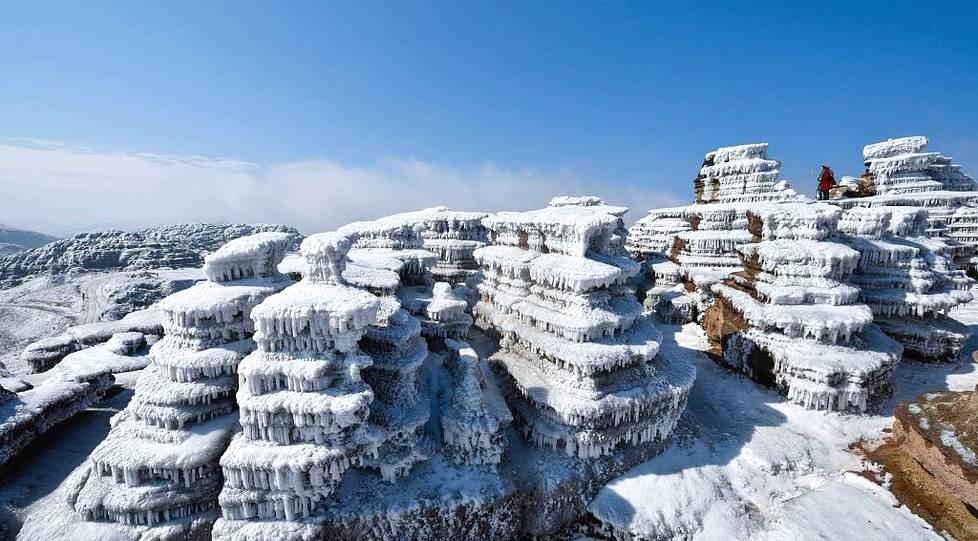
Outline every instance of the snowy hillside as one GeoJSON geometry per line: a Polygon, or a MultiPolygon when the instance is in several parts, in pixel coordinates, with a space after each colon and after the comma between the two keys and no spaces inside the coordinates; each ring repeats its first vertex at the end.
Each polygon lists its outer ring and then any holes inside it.
{"type": "Polygon", "coordinates": [[[49,243],[34,249],[21,252],[0,260],[0,287],[12,287],[31,277],[73,272],[195,267],[200,265],[203,257],[224,243],[239,237],[263,231],[277,231],[287,233],[295,246],[301,237],[294,227],[264,224],[244,225],[183,224],[157,227],[135,232],[113,230],[81,234],[49,243]]]}
{"type": "Polygon", "coordinates": [[[57,237],[32,231],[17,229],[6,225],[0,224],[0,257],[4,257],[8,256],[43,245],[50,242],[57,240],[57,237]]]}

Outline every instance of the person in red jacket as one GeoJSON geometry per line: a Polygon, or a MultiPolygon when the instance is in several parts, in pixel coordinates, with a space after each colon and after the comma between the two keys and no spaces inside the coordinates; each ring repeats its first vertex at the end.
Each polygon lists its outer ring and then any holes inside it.
{"type": "Polygon", "coordinates": [[[818,200],[829,200],[829,192],[836,184],[833,171],[827,165],[821,165],[821,172],[818,178],[818,200]]]}

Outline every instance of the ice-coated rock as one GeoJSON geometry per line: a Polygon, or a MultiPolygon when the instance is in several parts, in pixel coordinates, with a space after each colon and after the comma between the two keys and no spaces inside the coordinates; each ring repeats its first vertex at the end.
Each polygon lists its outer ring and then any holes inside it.
{"type": "MultiPolygon", "coordinates": [[[[357,222],[341,227],[338,232],[351,236],[355,242],[354,248],[384,255],[384,250],[394,250],[403,257],[408,255],[411,250],[426,251],[438,258],[427,265],[436,280],[452,283],[463,282],[477,272],[477,265],[472,256],[473,251],[487,244],[486,229],[480,224],[486,213],[457,211],[440,206],[426,209],[387,216],[373,221],[357,222]]],[[[405,284],[414,285],[414,281],[407,279],[405,284]]],[[[412,264],[410,259],[404,261],[406,265],[412,264]]]]}
{"type": "Polygon", "coordinates": [[[445,399],[441,406],[441,424],[444,446],[444,454],[455,463],[461,465],[496,465],[500,463],[506,448],[505,429],[512,420],[512,416],[495,387],[487,382],[489,367],[485,360],[479,358],[475,351],[466,343],[448,339],[447,343],[449,355],[445,362],[451,377],[452,390],[450,399],[445,399]]]}
{"type": "Polygon", "coordinates": [[[415,286],[405,287],[401,292],[400,296],[404,309],[420,320],[422,333],[426,338],[435,339],[453,338],[461,340],[465,338],[473,322],[472,316],[468,314],[468,303],[462,290],[462,286],[456,285],[454,288],[447,283],[439,282],[430,287],[424,286],[415,286]]]}
{"type": "Polygon", "coordinates": [[[478,287],[481,299],[475,308],[478,324],[501,334],[500,351],[490,359],[500,370],[506,385],[507,400],[523,433],[533,444],[559,449],[578,459],[590,459],[615,454],[620,447],[651,445],[668,437],[682,411],[695,371],[681,362],[657,362],[656,356],[661,336],[644,315],[626,282],[639,272],[639,265],[618,255],[612,238],[620,231],[621,206],[570,204],[521,213],[503,212],[483,220],[495,244],[475,251],[484,275],[478,287]]]}
{"type": "Polygon", "coordinates": [[[860,254],[852,282],[861,288],[861,298],[873,311],[875,323],[904,346],[904,354],[923,360],[938,360],[956,357],[969,334],[967,327],[946,315],[953,307],[972,301],[971,281],[954,269],[952,253],[942,238],[926,238],[927,211],[919,208],[891,207],[853,207],[846,211],[840,224],[840,231],[847,237],[846,242],[860,254]]]}
{"type": "Polygon", "coordinates": [[[0,260],[0,287],[11,287],[35,276],[46,274],[60,274],[74,270],[91,271],[156,269],[163,268],[200,267],[203,257],[223,244],[236,238],[261,232],[273,231],[288,234],[293,245],[300,236],[295,229],[287,226],[262,224],[245,225],[184,224],[158,227],[135,232],[114,230],[78,234],[73,237],[54,241],[0,260]]]}
{"type": "MultiPolygon", "coordinates": [[[[748,228],[755,240],[738,248],[743,269],[711,287],[717,299],[705,314],[703,323],[717,360],[778,389],[790,400],[813,410],[865,410],[869,402],[889,391],[892,372],[901,357],[902,347],[882,333],[873,323],[873,309],[860,302],[860,290],[850,282],[864,254],[842,242],[837,230],[842,211],[834,206],[818,203],[759,204],[748,212],[748,228]]],[[[878,225],[868,224],[854,216],[845,221],[845,227],[861,231],[880,230],[878,225]]]]}
{"type": "Polygon", "coordinates": [[[904,210],[922,209],[926,211],[927,228],[917,236],[943,239],[946,243],[944,250],[959,269],[966,270],[973,276],[978,276],[978,258],[975,254],[978,243],[978,183],[949,158],[938,152],[926,152],[929,141],[923,135],[893,139],[868,145],[862,149],[866,167],[863,177],[868,187],[866,197],[847,197],[835,198],[829,201],[846,209],[857,207],[900,207],[904,210]]]}
{"type": "MultiPolygon", "coordinates": [[[[110,433],[71,476],[64,495],[81,522],[95,522],[119,539],[183,539],[206,534],[217,515],[217,495],[221,488],[221,472],[217,463],[237,428],[235,396],[239,361],[254,348],[250,311],[267,296],[285,287],[290,281],[274,270],[289,239],[285,234],[267,233],[239,239],[218,250],[209,262],[211,269],[248,269],[248,272],[208,272],[212,279],[165,298],[160,305],[165,336],[150,349],[151,364],[142,372],[129,405],[112,419],[110,433]]],[[[141,333],[114,334],[106,347],[126,351],[139,345],[141,333]]],[[[79,531],[72,526],[63,531],[64,539],[74,539],[79,531]]]]}
{"type": "Polygon", "coordinates": [[[117,333],[137,332],[142,334],[159,336],[163,334],[163,312],[157,305],[149,308],[131,313],[119,320],[90,323],[71,327],[59,335],[42,339],[27,346],[20,356],[26,361],[30,370],[35,373],[47,371],[70,354],[107,341],[117,333]]]}
{"type": "Polygon", "coordinates": [[[215,539],[233,539],[252,522],[264,523],[280,536],[284,530],[273,526],[277,521],[292,522],[323,514],[320,504],[333,493],[346,471],[376,453],[375,439],[367,425],[374,394],[362,373],[374,360],[361,351],[357,343],[377,319],[380,302],[373,294],[347,284],[342,276],[352,239],[339,233],[321,233],[306,238],[300,246],[308,274],[298,283],[268,298],[251,311],[258,348],[242,361],[238,371],[240,382],[237,398],[243,432],[235,436],[220,462],[225,481],[219,500],[223,517],[214,528],[215,539]]]}
{"type": "Polygon", "coordinates": [[[696,203],[690,206],[652,210],[629,230],[626,248],[631,257],[644,263],[646,271],[651,273],[652,286],[646,293],[646,304],[666,319],[683,322],[701,318],[714,299],[712,286],[741,269],[738,248],[754,239],[755,234],[748,230],[747,212],[762,204],[805,200],[779,178],[780,163],[767,157],[767,143],[720,148],[707,154],[694,184],[696,203]],[[674,265],[659,265],[667,261],[674,265]]]}

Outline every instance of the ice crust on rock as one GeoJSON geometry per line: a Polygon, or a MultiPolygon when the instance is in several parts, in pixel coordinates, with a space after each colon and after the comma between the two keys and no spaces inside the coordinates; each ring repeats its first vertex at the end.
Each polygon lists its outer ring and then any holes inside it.
{"type": "MultiPolygon", "coordinates": [[[[922,209],[927,213],[925,230],[917,235],[944,241],[954,266],[978,277],[978,259],[975,255],[978,241],[978,183],[949,158],[938,152],[926,152],[929,140],[921,135],[890,140],[865,146],[862,153],[867,166],[863,177],[870,181],[873,195],[866,197],[842,197],[829,201],[843,208],[866,207],[911,211],[922,209]]],[[[909,236],[904,233],[893,232],[898,236],[909,236]]]]}
{"type": "Polygon", "coordinates": [[[258,348],[242,361],[239,372],[240,382],[237,398],[243,432],[235,436],[220,462],[225,481],[220,498],[223,519],[215,529],[215,537],[230,537],[248,521],[299,521],[316,513],[316,504],[330,495],[350,466],[362,464],[367,454],[375,451],[366,423],[375,394],[363,378],[363,370],[372,364],[372,359],[360,351],[357,343],[377,317],[380,301],[369,292],[348,285],[343,277],[346,256],[352,243],[349,237],[331,232],[308,236],[300,246],[308,273],[302,281],[271,296],[252,310],[258,348]]]}
{"type": "Polygon", "coordinates": [[[441,406],[441,424],[444,446],[444,454],[455,463],[461,465],[496,465],[500,463],[507,445],[504,430],[512,421],[512,415],[495,388],[487,383],[489,365],[466,343],[448,339],[447,344],[449,355],[445,362],[451,376],[452,390],[451,398],[444,401],[441,406]]]}
{"type": "Polygon", "coordinates": [[[16,393],[0,386],[0,468],[4,467],[26,449],[31,442],[55,426],[70,419],[95,403],[112,384],[112,377],[108,370],[102,369],[91,371],[87,370],[77,374],[67,373],[64,378],[59,375],[49,378],[42,384],[16,393]]]}
{"type": "Polygon", "coordinates": [[[872,309],[875,321],[885,332],[903,345],[905,354],[924,360],[956,358],[969,334],[964,326],[947,316],[951,308],[972,301],[972,293],[967,289],[972,282],[953,268],[952,251],[938,239],[928,239],[924,234],[927,212],[922,209],[901,209],[854,207],[845,211],[841,231],[848,236],[847,243],[859,252],[858,264],[852,282],[861,288],[861,299],[872,309]]]}
{"type": "Polygon", "coordinates": [[[277,270],[277,265],[281,262],[292,238],[288,233],[272,232],[265,232],[232,240],[214,252],[205,256],[203,270],[210,281],[218,283],[273,275],[277,270]]]}
{"type": "Polygon", "coordinates": [[[894,139],[868,145],[863,150],[863,157],[867,164],[867,168],[873,175],[877,194],[882,195],[927,192],[943,190],[960,191],[978,191],[978,185],[973,178],[962,172],[959,165],[952,163],[952,159],[937,152],[923,152],[930,142],[923,135],[894,139]]]}
{"type": "MultiPolygon", "coordinates": [[[[110,433],[73,474],[65,495],[69,504],[83,521],[114,525],[115,534],[124,539],[182,539],[189,535],[201,535],[216,517],[221,478],[218,462],[237,426],[234,397],[238,364],[253,347],[250,311],[267,296],[285,287],[290,281],[275,270],[288,238],[274,232],[234,241],[228,249],[219,249],[218,262],[231,261],[236,269],[254,269],[252,273],[216,273],[211,276],[221,281],[207,281],[168,297],[161,304],[165,337],[152,346],[149,354],[151,362],[137,381],[134,395],[127,408],[112,418],[110,433]]],[[[118,342],[123,349],[134,347],[138,340],[134,334],[114,335],[107,348],[118,342]]]]}
{"type": "Polygon", "coordinates": [[[435,261],[415,259],[419,271],[404,275],[405,263],[422,251],[406,246],[350,248],[355,242],[344,233],[311,235],[302,245],[304,280],[267,299],[252,311],[259,348],[241,363],[238,395],[243,433],[235,437],[221,461],[226,482],[220,498],[223,516],[214,527],[214,539],[362,537],[347,530],[366,522],[370,539],[389,538],[408,524],[422,532],[443,530],[462,516],[482,524],[479,531],[498,520],[510,520],[512,489],[495,472],[506,448],[504,430],[511,417],[494,385],[487,384],[485,364],[468,345],[449,338],[464,335],[471,324],[462,284],[431,283],[426,271],[435,261]],[[436,368],[430,366],[427,340],[444,349],[436,368]],[[464,490],[429,497],[459,484],[452,479],[465,479],[464,490]],[[362,502],[363,495],[399,494],[362,502]]]}
{"type": "Polygon", "coordinates": [[[116,230],[82,233],[70,238],[57,240],[0,260],[0,287],[14,286],[34,276],[58,274],[75,271],[141,270],[146,269],[199,267],[204,256],[228,241],[261,232],[281,232],[289,235],[291,245],[301,236],[294,228],[280,225],[264,224],[244,225],[182,224],[156,227],[134,232],[116,230]]]}
{"type": "Polygon", "coordinates": [[[755,239],[757,233],[750,231],[747,215],[748,210],[768,207],[772,203],[786,203],[806,200],[779,178],[780,162],[768,158],[766,142],[720,148],[707,154],[698,175],[694,180],[695,204],[687,206],[652,210],[629,229],[626,247],[631,257],[644,263],[644,270],[650,274],[652,284],[645,294],[647,306],[669,320],[684,322],[700,318],[715,299],[711,286],[726,279],[730,274],[742,270],[737,248],[755,239]],[[657,265],[668,261],[676,266],[657,265]]]}
{"type": "Polygon", "coordinates": [[[491,358],[505,382],[507,400],[525,437],[536,445],[560,449],[573,458],[590,459],[614,454],[626,446],[653,446],[667,439],[685,405],[695,370],[680,361],[655,358],[661,337],[642,313],[631,289],[624,285],[640,268],[620,255],[613,238],[618,235],[623,208],[576,200],[557,200],[561,205],[534,211],[499,213],[484,220],[494,244],[474,253],[484,271],[475,312],[478,324],[501,334],[500,351],[491,358]]]}
{"type": "Polygon", "coordinates": [[[399,295],[403,308],[420,321],[422,334],[427,338],[446,339],[464,339],[473,323],[472,316],[468,314],[467,289],[461,285],[451,286],[447,283],[439,282],[429,286],[409,286],[402,289],[399,295]]]}
{"type": "MultiPolygon", "coordinates": [[[[853,274],[867,255],[843,243],[838,231],[841,209],[820,203],[764,204],[748,211],[749,228],[756,241],[739,247],[743,269],[711,288],[718,299],[705,313],[703,324],[718,360],[778,389],[792,401],[812,410],[865,410],[870,402],[888,392],[892,373],[902,354],[902,347],[873,325],[873,309],[861,302],[860,289],[852,284],[853,274]]],[[[881,231],[884,227],[864,224],[873,217],[851,217],[844,226],[859,231],[881,231]]]]}
{"type": "Polygon", "coordinates": [[[20,356],[28,363],[31,371],[35,373],[43,372],[52,368],[68,355],[110,340],[117,333],[137,332],[142,334],[159,336],[163,334],[163,312],[157,304],[149,308],[131,313],[119,320],[90,323],[71,327],[61,334],[56,336],[42,339],[27,346],[20,356]]]}
{"type": "MultiPolygon", "coordinates": [[[[404,256],[410,250],[423,250],[435,255],[430,270],[435,279],[453,284],[463,282],[477,273],[477,265],[472,257],[473,252],[487,243],[486,231],[481,222],[488,214],[479,212],[454,211],[442,206],[392,215],[372,221],[357,222],[341,227],[337,232],[350,236],[354,241],[354,249],[383,254],[385,250],[393,250],[404,256]]],[[[405,282],[414,286],[410,279],[405,282]]]]}

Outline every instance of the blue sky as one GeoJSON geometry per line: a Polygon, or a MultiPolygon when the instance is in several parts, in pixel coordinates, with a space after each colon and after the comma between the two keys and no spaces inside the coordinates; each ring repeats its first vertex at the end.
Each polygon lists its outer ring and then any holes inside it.
{"type": "MultiPolygon", "coordinates": [[[[353,171],[384,169],[395,186],[400,169],[388,164],[408,162],[453,171],[449,178],[462,184],[474,169],[498,168],[519,178],[548,178],[555,184],[633,198],[633,218],[640,217],[647,203],[678,203],[691,198],[691,183],[704,152],[721,145],[770,141],[772,157],[783,161],[782,176],[808,193],[810,171],[824,161],[843,174],[860,172],[862,145],[889,137],[925,133],[934,149],[954,156],[973,175],[978,172],[978,3],[884,2],[348,2],[119,2],[4,2],[0,19],[0,135],[12,146],[19,138],[40,139],[104,152],[235,158],[261,167],[260,184],[271,166],[321,160],[353,171]]],[[[31,199],[22,199],[17,209],[0,207],[0,221],[28,221],[31,199]]],[[[95,223],[97,216],[63,216],[62,224],[95,223]]],[[[188,211],[186,219],[235,218],[222,215],[188,211]]],[[[177,208],[146,221],[182,219],[177,208]]],[[[245,212],[241,219],[279,219],[278,215],[245,212]]],[[[23,188],[31,172],[29,164],[17,170],[23,188]]],[[[332,227],[335,220],[325,219],[306,227],[332,227]]],[[[36,214],[57,212],[42,205],[39,194],[36,214]]],[[[539,206],[543,201],[514,202],[513,207],[539,206]]],[[[353,217],[375,210],[363,207],[353,217]]]]}

